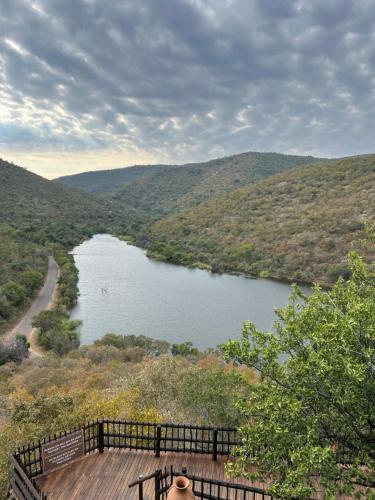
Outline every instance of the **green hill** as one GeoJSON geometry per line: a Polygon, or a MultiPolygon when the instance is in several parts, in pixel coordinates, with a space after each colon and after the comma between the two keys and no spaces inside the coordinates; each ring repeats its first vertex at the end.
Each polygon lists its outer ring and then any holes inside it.
{"type": "MultiPolygon", "coordinates": [[[[187,265],[208,267],[215,271],[231,271],[289,280],[326,282],[335,280],[340,274],[347,274],[346,255],[355,243],[365,236],[365,223],[375,220],[375,154],[342,159],[295,169],[265,179],[223,195],[217,196],[199,206],[165,218],[153,224],[148,232],[149,241],[148,246],[150,255],[166,260],[187,265]]],[[[374,248],[367,248],[368,257],[374,254],[374,248]]]]}
{"type": "Polygon", "coordinates": [[[0,329],[15,317],[42,284],[47,265],[47,257],[52,245],[58,245],[67,249],[72,247],[88,236],[102,231],[125,232],[125,221],[132,217],[120,217],[113,205],[77,190],[54,183],[0,159],[0,329]]]}
{"type": "Polygon", "coordinates": [[[213,196],[236,189],[241,186],[297,166],[322,161],[313,157],[285,155],[273,153],[263,153],[249,152],[241,154],[218,159],[203,163],[195,163],[178,166],[159,165],[151,166],[140,166],[95,172],[90,172],[56,179],[60,183],[79,188],[99,195],[107,199],[113,200],[124,207],[134,209],[138,215],[144,218],[145,222],[163,217],[168,214],[198,205],[213,196]]]}

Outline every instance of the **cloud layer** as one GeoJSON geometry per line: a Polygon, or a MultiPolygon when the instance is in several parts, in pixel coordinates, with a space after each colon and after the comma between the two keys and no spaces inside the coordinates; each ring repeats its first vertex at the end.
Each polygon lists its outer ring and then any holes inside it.
{"type": "Polygon", "coordinates": [[[338,156],[375,151],[375,12],[373,0],[295,0],[126,0],[0,0],[0,155],[13,157],[36,169],[39,161],[41,175],[59,175],[65,172],[143,162],[179,162],[199,160],[249,150],[261,150],[329,156],[338,156]]]}

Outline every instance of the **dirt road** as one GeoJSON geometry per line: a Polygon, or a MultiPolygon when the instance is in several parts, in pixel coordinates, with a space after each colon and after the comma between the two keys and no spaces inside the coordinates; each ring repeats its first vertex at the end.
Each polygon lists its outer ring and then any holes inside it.
{"type": "Polygon", "coordinates": [[[33,332],[32,321],[33,317],[42,311],[51,307],[54,301],[57,289],[57,285],[59,274],[59,269],[57,263],[51,255],[48,259],[48,273],[44,284],[38,295],[18,323],[4,336],[2,340],[7,341],[16,336],[16,334],[21,334],[26,336],[31,344],[30,351],[38,356],[38,351],[33,344],[34,344],[32,337],[33,332]]]}

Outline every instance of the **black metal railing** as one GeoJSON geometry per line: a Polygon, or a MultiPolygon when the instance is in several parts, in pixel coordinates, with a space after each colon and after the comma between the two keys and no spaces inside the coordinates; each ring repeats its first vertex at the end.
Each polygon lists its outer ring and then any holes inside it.
{"type": "Polygon", "coordinates": [[[153,451],[158,458],[161,452],[173,452],[207,454],[212,455],[212,459],[216,460],[218,455],[229,455],[231,448],[240,443],[236,428],[217,428],[167,423],[163,424],[134,422],[107,419],[90,422],[59,433],[39,441],[20,448],[12,455],[12,463],[16,463],[23,472],[23,476],[17,468],[13,467],[11,476],[13,482],[20,492],[18,496],[22,500],[45,500],[46,496],[41,493],[34,480],[38,476],[43,474],[42,446],[79,430],[83,430],[84,440],[84,453],[88,454],[97,450],[101,453],[107,448],[122,448],[153,451]],[[22,483],[22,487],[18,486],[22,483]]]}
{"type": "Polygon", "coordinates": [[[164,424],[146,423],[128,422],[116,420],[104,420],[103,425],[104,447],[108,447],[151,450],[159,456],[161,452],[171,451],[176,452],[189,453],[212,454],[215,461],[218,455],[229,455],[232,447],[239,444],[239,440],[237,430],[233,428],[218,429],[209,427],[178,424],[164,424]]]}
{"type": "Polygon", "coordinates": [[[36,484],[35,480],[29,477],[17,459],[13,456],[11,456],[11,478],[10,485],[13,492],[20,500],[47,500],[47,496],[41,491],[40,487],[36,484]]]}
{"type": "Polygon", "coordinates": [[[129,488],[138,487],[138,496],[139,500],[143,500],[144,488],[145,481],[153,481],[154,485],[154,496],[155,500],[166,500],[168,492],[173,483],[173,478],[182,475],[189,479],[195,497],[199,499],[214,500],[271,500],[274,498],[264,490],[255,487],[192,475],[187,473],[186,468],[179,472],[175,472],[172,466],[170,469],[157,469],[154,473],[147,476],[140,476],[140,478],[129,485],[129,488]]]}

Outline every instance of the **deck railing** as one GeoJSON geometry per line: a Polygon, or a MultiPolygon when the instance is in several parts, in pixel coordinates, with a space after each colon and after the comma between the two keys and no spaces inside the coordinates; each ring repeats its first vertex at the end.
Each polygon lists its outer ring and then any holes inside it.
{"type": "Polygon", "coordinates": [[[20,500],[47,500],[47,496],[44,494],[36,483],[35,480],[29,477],[28,476],[19,462],[14,456],[11,456],[11,478],[10,485],[13,492],[20,500]]]}
{"type": "Polygon", "coordinates": [[[154,473],[144,477],[140,476],[140,478],[129,485],[129,488],[138,487],[138,499],[143,500],[144,482],[152,480],[154,483],[154,496],[155,500],[166,500],[168,491],[173,483],[173,478],[182,475],[188,478],[192,487],[194,494],[197,499],[215,500],[273,500],[272,496],[262,489],[224,481],[206,478],[199,476],[188,474],[185,468],[180,472],[175,472],[172,466],[170,469],[157,469],[154,473]]]}
{"type": "Polygon", "coordinates": [[[110,419],[94,421],[54,435],[29,445],[19,448],[12,456],[12,482],[19,491],[18,495],[21,500],[46,500],[36,485],[34,478],[43,474],[42,446],[79,430],[83,430],[84,440],[84,453],[88,454],[96,450],[101,453],[107,448],[122,448],[153,451],[158,458],[161,452],[171,452],[210,454],[215,461],[218,455],[229,455],[231,448],[240,443],[236,428],[218,428],[167,423],[162,424],[150,423],[144,423],[110,419]]]}
{"type": "Polygon", "coordinates": [[[23,467],[29,477],[35,477],[43,473],[42,452],[42,445],[82,429],[84,433],[84,441],[85,455],[96,450],[103,452],[105,448],[122,448],[154,451],[157,457],[162,452],[174,452],[208,454],[212,455],[213,460],[216,460],[218,455],[229,455],[231,448],[240,443],[236,428],[217,428],[168,423],[164,424],[145,423],[117,420],[98,420],[54,435],[32,444],[19,448],[13,455],[23,467]]]}

